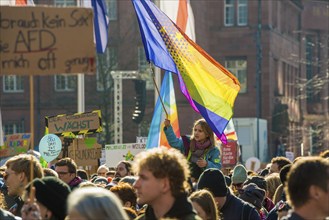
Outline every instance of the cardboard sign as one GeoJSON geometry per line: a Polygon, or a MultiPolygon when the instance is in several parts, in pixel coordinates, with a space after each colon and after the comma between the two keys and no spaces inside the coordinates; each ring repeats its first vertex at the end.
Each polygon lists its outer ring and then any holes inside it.
{"type": "Polygon", "coordinates": [[[255,171],[256,172],[261,168],[261,164],[260,160],[256,157],[251,157],[247,159],[245,165],[245,167],[249,170],[255,171]]]}
{"type": "Polygon", "coordinates": [[[228,145],[222,144],[221,147],[221,152],[222,166],[225,168],[234,167],[237,163],[237,142],[235,141],[230,141],[226,144],[228,145]]]}
{"type": "Polygon", "coordinates": [[[119,144],[105,145],[106,159],[106,165],[109,167],[116,167],[119,162],[123,160],[132,161],[133,161],[134,157],[134,156],[143,151],[145,151],[146,145],[145,143],[128,143],[126,144],[119,144]]]}
{"type": "MultiPolygon", "coordinates": [[[[97,142],[96,138],[86,138],[84,139],[73,139],[73,140],[72,144],[68,147],[68,157],[72,158],[76,163],[79,166],[93,166],[98,165],[98,161],[101,157],[101,145],[97,143],[97,142]]],[[[63,159],[63,151],[62,151],[59,157],[63,159]]]]}
{"type": "Polygon", "coordinates": [[[6,135],[4,139],[4,146],[0,147],[0,157],[7,157],[16,155],[22,153],[26,153],[27,151],[30,147],[31,138],[31,134],[29,133],[20,133],[22,134],[18,134],[6,135]]]}
{"type": "Polygon", "coordinates": [[[1,75],[43,75],[67,73],[95,73],[95,51],[93,39],[93,14],[92,9],[87,8],[67,7],[63,8],[35,6],[37,7],[20,7],[0,6],[0,69],[1,75]]]}
{"type": "Polygon", "coordinates": [[[71,132],[75,134],[85,134],[90,133],[101,132],[102,130],[101,124],[101,120],[100,116],[101,114],[99,110],[96,111],[84,113],[79,113],[72,115],[62,115],[56,116],[46,117],[46,129],[48,129],[47,133],[57,134],[61,134],[67,132],[71,132]]]}

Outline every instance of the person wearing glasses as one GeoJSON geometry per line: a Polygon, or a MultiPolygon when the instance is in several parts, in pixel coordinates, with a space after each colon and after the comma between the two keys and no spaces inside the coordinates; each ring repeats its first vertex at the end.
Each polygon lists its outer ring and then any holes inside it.
{"type": "Polygon", "coordinates": [[[78,187],[83,180],[78,176],[77,175],[77,166],[74,160],[70,158],[66,157],[68,158],[63,158],[56,162],[55,166],[55,170],[57,173],[60,179],[69,185],[71,189],[72,190],[78,187]]]}
{"type": "Polygon", "coordinates": [[[4,175],[4,181],[8,191],[8,195],[15,198],[15,204],[8,210],[16,216],[21,216],[21,209],[24,203],[22,200],[22,197],[25,190],[26,185],[34,179],[43,177],[43,170],[41,165],[39,161],[32,155],[20,154],[9,159],[5,164],[6,168],[4,175]],[[33,172],[31,175],[31,165],[33,172]]]}

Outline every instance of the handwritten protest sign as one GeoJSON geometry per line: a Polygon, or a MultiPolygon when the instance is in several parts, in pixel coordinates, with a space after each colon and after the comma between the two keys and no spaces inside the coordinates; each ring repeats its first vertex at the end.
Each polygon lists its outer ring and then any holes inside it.
{"type": "Polygon", "coordinates": [[[49,162],[57,158],[57,157],[60,153],[62,149],[62,143],[59,137],[53,134],[47,134],[40,140],[39,147],[39,151],[41,155],[44,159],[45,161],[49,162]]]}
{"type": "Polygon", "coordinates": [[[260,160],[256,157],[251,157],[247,159],[245,163],[245,167],[249,170],[251,170],[257,172],[258,172],[261,166],[261,164],[260,160]]]}
{"type": "Polygon", "coordinates": [[[22,153],[26,153],[27,151],[30,147],[31,138],[31,134],[29,133],[20,133],[22,134],[18,134],[6,135],[4,139],[4,146],[1,146],[0,149],[0,157],[7,157],[16,155],[22,153]]]}
{"type": "Polygon", "coordinates": [[[0,75],[8,75],[12,74],[21,75],[44,75],[64,73],[95,73],[95,50],[93,40],[93,16],[92,9],[87,8],[67,7],[63,8],[49,7],[20,7],[0,6],[0,75]]]}
{"type": "Polygon", "coordinates": [[[234,167],[237,163],[237,142],[235,141],[229,141],[226,145],[224,144],[221,145],[221,149],[222,165],[225,168],[234,167]]]}
{"type": "Polygon", "coordinates": [[[95,110],[97,111],[83,113],[79,113],[72,115],[62,115],[56,116],[46,117],[46,129],[48,133],[58,134],[62,134],[67,132],[71,132],[75,134],[85,134],[90,133],[101,132],[102,131],[101,122],[101,115],[100,110],[95,110]]]}
{"type": "MultiPolygon", "coordinates": [[[[86,138],[84,139],[73,139],[73,141],[69,147],[68,148],[68,157],[73,158],[76,163],[79,166],[94,166],[98,165],[98,161],[101,157],[101,145],[97,143],[97,142],[96,138],[86,138]]],[[[62,152],[60,157],[62,158],[63,156],[63,152],[62,152]]]]}
{"type": "Polygon", "coordinates": [[[116,167],[118,163],[122,160],[132,161],[134,158],[134,156],[141,152],[145,150],[146,144],[144,143],[129,143],[125,144],[119,144],[105,145],[106,159],[106,165],[109,167],[116,167]]]}

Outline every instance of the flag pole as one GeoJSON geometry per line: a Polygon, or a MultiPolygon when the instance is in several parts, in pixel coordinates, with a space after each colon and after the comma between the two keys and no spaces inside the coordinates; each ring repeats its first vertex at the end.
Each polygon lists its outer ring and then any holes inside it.
{"type": "Polygon", "coordinates": [[[30,170],[31,187],[29,196],[30,200],[30,204],[34,202],[34,198],[33,185],[32,181],[34,177],[34,173],[33,158],[34,140],[34,82],[33,75],[30,75],[29,77],[30,91],[30,124],[31,140],[31,144],[30,149],[31,153],[30,170]]]}
{"type": "MultiPolygon", "coordinates": [[[[153,76],[153,80],[155,84],[155,86],[157,86],[161,87],[161,69],[155,66],[153,67],[155,68],[154,73],[152,68],[153,76]]],[[[157,88],[158,92],[155,91],[154,94],[154,106],[156,106],[156,103],[159,96],[160,96],[159,91],[157,88]]],[[[162,0],[155,0],[155,4],[160,8],[160,1],[162,0]]],[[[167,117],[168,119],[168,114],[167,117]]],[[[161,101],[161,98],[160,99],[161,101]]]]}
{"type": "Polygon", "coordinates": [[[31,75],[29,76],[30,90],[30,124],[31,140],[31,144],[30,149],[33,150],[34,148],[34,82],[33,75],[31,75]]]}
{"type": "MultiPolygon", "coordinates": [[[[77,83],[78,81],[77,90],[77,112],[81,112],[80,113],[85,111],[85,80],[84,73],[79,73],[77,76],[77,83]]],[[[84,6],[83,1],[77,1],[77,5],[78,7],[82,7],[84,6]]]]}
{"type": "Polygon", "coordinates": [[[150,64],[150,68],[152,72],[152,76],[153,82],[157,92],[158,96],[158,97],[160,100],[163,108],[166,115],[167,120],[169,117],[169,116],[165,107],[161,96],[156,82],[155,75],[154,71],[151,65],[151,63],[148,64],[150,64]]]}

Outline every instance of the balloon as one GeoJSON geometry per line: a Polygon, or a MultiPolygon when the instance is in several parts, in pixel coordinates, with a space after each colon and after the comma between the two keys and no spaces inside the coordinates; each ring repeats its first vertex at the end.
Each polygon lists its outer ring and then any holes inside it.
{"type": "Polygon", "coordinates": [[[57,158],[60,153],[62,149],[62,143],[59,137],[53,134],[47,134],[40,140],[39,147],[39,151],[44,159],[45,161],[49,162],[57,158]]]}

